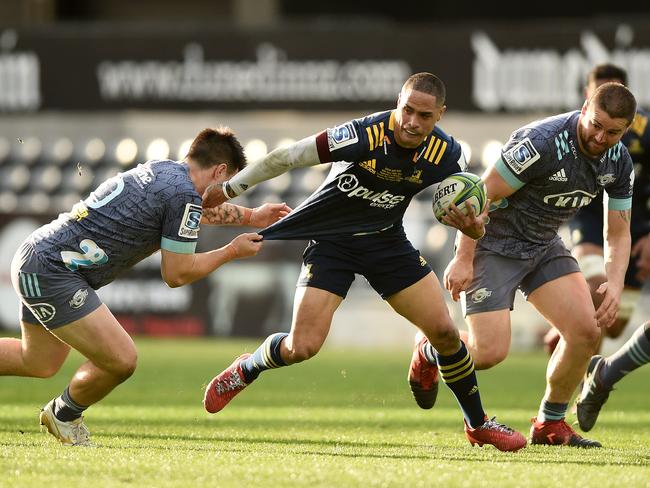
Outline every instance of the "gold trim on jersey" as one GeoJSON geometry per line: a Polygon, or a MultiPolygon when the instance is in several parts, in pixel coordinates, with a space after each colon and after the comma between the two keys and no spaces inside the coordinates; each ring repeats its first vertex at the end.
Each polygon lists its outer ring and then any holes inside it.
{"type": "Polygon", "coordinates": [[[376,173],[376,159],[372,159],[370,160],[364,161],[360,163],[359,164],[360,167],[374,174],[376,173]]]}
{"type": "Polygon", "coordinates": [[[382,144],[384,140],[384,123],[383,121],[378,124],[375,124],[369,127],[366,127],[366,131],[368,136],[369,146],[369,150],[372,151],[374,150],[382,144]]]}
{"type": "Polygon", "coordinates": [[[440,161],[445,151],[448,143],[444,141],[432,135],[431,134],[427,148],[424,155],[424,158],[433,163],[437,165],[440,161]]]}
{"type": "Polygon", "coordinates": [[[648,117],[644,115],[637,113],[634,118],[630,127],[630,130],[637,134],[640,138],[644,133],[648,123],[648,117]]]}
{"type": "Polygon", "coordinates": [[[395,121],[395,114],[394,110],[390,112],[392,113],[391,114],[389,118],[389,123],[388,128],[390,131],[394,131],[395,121]]]}

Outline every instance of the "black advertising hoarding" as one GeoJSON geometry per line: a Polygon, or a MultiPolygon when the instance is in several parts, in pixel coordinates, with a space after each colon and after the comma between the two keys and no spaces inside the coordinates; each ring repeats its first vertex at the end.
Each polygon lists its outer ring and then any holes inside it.
{"type": "Polygon", "coordinates": [[[448,86],[448,105],[452,110],[489,111],[571,110],[581,103],[584,75],[597,62],[612,61],[625,67],[630,75],[630,85],[642,105],[650,106],[650,30],[640,22],[602,22],[590,25],[580,21],[529,22],[453,26],[421,25],[404,28],[391,24],[323,28],[297,26],[255,32],[187,27],[148,29],[79,26],[38,30],[6,30],[0,33],[0,107],[1,111],[155,109],[219,110],[284,109],[317,110],[370,110],[393,102],[403,80],[412,72],[427,70],[438,74],[448,86]]]}

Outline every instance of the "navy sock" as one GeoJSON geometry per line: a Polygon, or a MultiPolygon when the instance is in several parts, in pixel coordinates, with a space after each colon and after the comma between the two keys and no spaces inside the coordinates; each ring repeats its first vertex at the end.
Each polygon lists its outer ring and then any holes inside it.
{"type": "Polygon", "coordinates": [[[615,353],[605,359],[605,363],[600,369],[598,378],[604,387],[610,388],[622,378],[630,372],[649,362],[650,362],[650,322],[647,322],[636,330],[632,337],[615,353]]]}
{"type": "Polygon", "coordinates": [[[452,391],[458,402],[468,425],[473,428],[481,426],[485,421],[486,416],[482,406],[473,361],[464,343],[461,340],[461,346],[458,352],[449,356],[440,355],[436,350],[436,358],[439,368],[441,378],[452,391]]]}
{"type": "Polygon", "coordinates": [[[248,359],[242,361],[241,366],[245,381],[249,383],[257,378],[262,371],[281,367],[286,365],[280,354],[280,347],[281,343],[288,334],[286,333],[276,333],[268,337],[248,359]]]}
{"type": "Polygon", "coordinates": [[[57,419],[65,422],[77,419],[81,416],[84,410],[89,407],[79,405],[70,397],[69,386],[67,386],[62,395],[56,398],[54,402],[54,414],[57,419]]]}

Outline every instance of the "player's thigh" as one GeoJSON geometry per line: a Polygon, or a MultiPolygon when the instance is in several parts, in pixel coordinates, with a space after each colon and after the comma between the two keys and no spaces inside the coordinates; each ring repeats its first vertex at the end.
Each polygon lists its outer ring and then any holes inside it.
{"type": "Polygon", "coordinates": [[[22,341],[22,355],[23,363],[30,371],[39,373],[38,376],[49,377],[57,372],[69,354],[70,347],[55,336],[40,324],[32,323],[21,321],[22,341]]]}
{"type": "Polygon", "coordinates": [[[600,334],[595,317],[595,311],[588,286],[582,274],[578,272],[573,272],[556,278],[543,284],[530,293],[528,300],[560,333],[566,340],[573,338],[590,341],[597,341],[600,334]]]}
{"type": "Polygon", "coordinates": [[[415,283],[400,291],[388,297],[387,301],[396,312],[418,327],[428,336],[454,327],[445,302],[440,285],[435,273],[431,271],[415,283]]]}
{"type": "Polygon", "coordinates": [[[52,331],[58,338],[78,351],[93,363],[100,368],[119,375],[128,375],[134,371],[137,359],[137,351],[133,341],[104,303],[101,306],[86,316],[67,325],[57,328],[52,331]]]}
{"type": "Polygon", "coordinates": [[[510,309],[502,309],[470,314],[465,318],[468,326],[468,335],[467,339],[468,345],[473,354],[475,362],[492,365],[502,361],[507,355],[509,351],[511,340],[511,326],[510,309]]]}
{"type": "Polygon", "coordinates": [[[296,290],[294,301],[293,317],[289,340],[290,345],[298,346],[303,345],[309,345],[318,349],[324,342],[329,332],[334,313],[344,299],[340,296],[324,289],[308,286],[299,286],[296,290]]]}

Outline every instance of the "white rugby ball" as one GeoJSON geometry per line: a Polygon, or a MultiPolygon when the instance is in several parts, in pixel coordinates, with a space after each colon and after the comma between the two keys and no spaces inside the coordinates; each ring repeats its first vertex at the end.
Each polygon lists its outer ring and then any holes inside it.
{"type": "Polygon", "coordinates": [[[437,220],[443,223],[442,218],[445,214],[449,206],[453,203],[464,213],[467,214],[466,201],[472,206],[475,214],[479,214],[484,210],[487,200],[486,189],[483,180],[478,176],[472,173],[464,172],[459,172],[449,176],[440,182],[433,195],[433,212],[437,220]]]}

